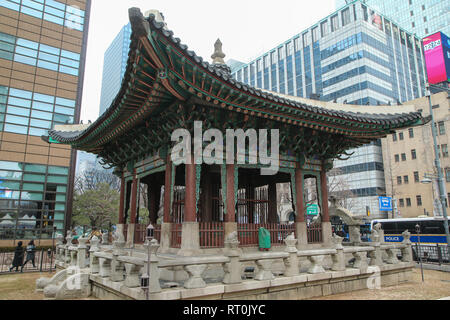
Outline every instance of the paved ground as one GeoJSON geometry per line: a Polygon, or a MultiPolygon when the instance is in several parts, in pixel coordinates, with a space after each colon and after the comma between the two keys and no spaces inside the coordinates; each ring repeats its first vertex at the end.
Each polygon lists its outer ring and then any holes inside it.
{"type": "Polygon", "coordinates": [[[422,280],[420,268],[416,268],[413,272],[413,277],[412,281],[398,286],[382,288],[381,290],[365,290],[314,299],[311,300],[436,300],[448,297],[450,297],[450,273],[431,270],[424,270],[424,274],[425,282],[422,284],[422,280]]]}
{"type": "Polygon", "coordinates": [[[52,277],[55,273],[13,273],[8,274],[0,275],[0,300],[43,300],[43,293],[36,293],[35,291],[36,285],[35,287],[36,280],[42,277],[52,277]]]}
{"type": "MultiPolygon", "coordinates": [[[[314,299],[311,300],[435,300],[450,297],[450,273],[431,270],[424,270],[425,283],[422,283],[420,269],[415,269],[413,273],[413,279],[411,282],[397,286],[385,288],[378,290],[366,290],[350,293],[336,295],[314,299]]],[[[43,293],[35,293],[35,280],[41,277],[50,277],[49,273],[13,273],[0,276],[0,300],[43,300],[43,293]]]]}

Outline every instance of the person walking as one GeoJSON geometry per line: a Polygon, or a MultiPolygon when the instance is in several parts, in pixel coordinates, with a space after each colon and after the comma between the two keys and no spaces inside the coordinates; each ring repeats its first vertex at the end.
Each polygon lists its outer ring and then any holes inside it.
{"type": "Polygon", "coordinates": [[[26,260],[23,264],[21,268],[21,272],[23,272],[23,270],[26,264],[30,261],[32,262],[33,268],[36,268],[35,263],[35,255],[36,247],[34,243],[34,240],[31,240],[28,245],[26,249],[27,257],[26,255],[26,260]]]}
{"type": "Polygon", "coordinates": [[[24,248],[22,247],[23,243],[24,242],[20,241],[15,249],[13,263],[12,261],[12,266],[9,270],[11,273],[12,269],[16,268],[16,272],[18,272],[18,268],[22,266],[24,255],[24,248]]]}

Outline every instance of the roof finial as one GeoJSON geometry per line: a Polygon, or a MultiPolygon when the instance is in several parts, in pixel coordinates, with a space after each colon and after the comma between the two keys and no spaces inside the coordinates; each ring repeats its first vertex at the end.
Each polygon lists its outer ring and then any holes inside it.
{"type": "Polygon", "coordinates": [[[224,58],[227,56],[223,53],[222,48],[222,43],[219,38],[217,40],[214,45],[215,49],[215,51],[213,55],[211,57],[213,60],[213,64],[220,64],[224,65],[225,63],[224,58]]]}

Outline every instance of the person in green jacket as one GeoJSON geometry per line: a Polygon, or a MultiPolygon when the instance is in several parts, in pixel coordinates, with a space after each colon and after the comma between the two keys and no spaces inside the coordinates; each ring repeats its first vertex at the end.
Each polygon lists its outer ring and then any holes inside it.
{"type": "Polygon", "coordinates": [[[30,261],[32,262],[33,268],[36,268],[35,263],[35,255],[36,247],[34,243],[34,240],[31,240],[28,245],[26,249],[27,256],[25,261],[21,268],[21,272],[23,272],[24,266],[30,261]]]}

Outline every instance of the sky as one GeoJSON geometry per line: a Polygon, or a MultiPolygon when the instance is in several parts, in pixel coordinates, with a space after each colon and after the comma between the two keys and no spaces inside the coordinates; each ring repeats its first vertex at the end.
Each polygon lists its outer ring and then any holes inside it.
{"type": "Polygon", "coordinates": [[[104,53],[123,26],[129,22],[128,15],[128,9],[132,7],[139,7],[143,13],[148,10],[155,9],[163,13],[168,27],[185,44],[205,60],[211,62],[215,42],[219,37],[223,44],[223,50],[226,55],[225,61],[231,59],[248,62],[313,25],[333,12],[335,8],[335,0],[229,0],[225,1],[213,0],[122,0],[118,1],[104,0],[92,0],[83,95],[82,102],[81,118],[85,123],[89,120],[94,121],[98,118],[102,77],[104,53]]]}

